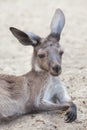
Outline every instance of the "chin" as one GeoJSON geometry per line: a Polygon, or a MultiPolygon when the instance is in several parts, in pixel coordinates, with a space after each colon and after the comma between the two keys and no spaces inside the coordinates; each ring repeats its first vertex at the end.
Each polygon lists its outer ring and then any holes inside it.
{"type": "Polygon", "coordinates": [[[61,74],[55,73],[50,73],[51,75],[56,77],[60,75],[61,74]]]}
{"type": "Polygon", "coordinates": [[[57,73],[50,72],[51,75],[56,77],[60,75],[61,73],[61,71],[57,73]]]}
{"type": "Polygon", "coordinates": [[[50,74],[55,77],[60,76],[57,74],[50,74]]]}

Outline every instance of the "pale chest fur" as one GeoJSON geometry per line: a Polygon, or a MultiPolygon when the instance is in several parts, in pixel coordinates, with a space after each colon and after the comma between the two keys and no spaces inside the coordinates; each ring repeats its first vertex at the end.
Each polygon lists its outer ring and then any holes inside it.
{"type": "Polygon", "coordinates": [[[36,103],[37,107],[41,102],[41,100],[46,101],[51,101],[54,96],[58,96],[57,97],[61,103],[65,102],[66,100],[66,102],[70,100],[71,100],[67,93],[66,88],[60,83],[62,82],[60,82],[58,77],[54,77],[50,75],[45,83],[43,87],[40,91],[39,95],[37,96],[36,103]]]}

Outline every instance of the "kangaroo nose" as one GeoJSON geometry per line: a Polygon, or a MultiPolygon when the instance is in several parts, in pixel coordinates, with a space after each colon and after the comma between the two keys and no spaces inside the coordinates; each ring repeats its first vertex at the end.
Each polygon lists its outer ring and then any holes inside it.
{"type": "Polygon", "coordinates": [[[61,70],[61,66],[59,65],[55,65],[57,66],[52,67],[53,71],[55,71],[57,73],[61,70]]]}

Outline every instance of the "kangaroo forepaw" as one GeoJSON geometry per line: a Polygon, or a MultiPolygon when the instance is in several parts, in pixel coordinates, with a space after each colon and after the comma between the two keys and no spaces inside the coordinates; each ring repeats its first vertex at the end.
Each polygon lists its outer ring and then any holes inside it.
{"type": "Polygon", "coordinates": [[[65,117],[65,121],[66,123],[70,123],[76,120],[77,118],[77,108],[75,104],[73,102],[70,107],[66,112],[65,117]]]}

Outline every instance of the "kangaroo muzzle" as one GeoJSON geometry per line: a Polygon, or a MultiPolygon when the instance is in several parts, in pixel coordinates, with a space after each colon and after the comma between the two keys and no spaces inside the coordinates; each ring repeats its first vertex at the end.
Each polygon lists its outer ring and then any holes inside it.
{"type": "Polygon", "coordinates": [[[57,64],[53,65],[50,67],[50,72],[53,76],[57,76],[61,74],[62,68],[61,70],[61,65],[57,64]]]}

